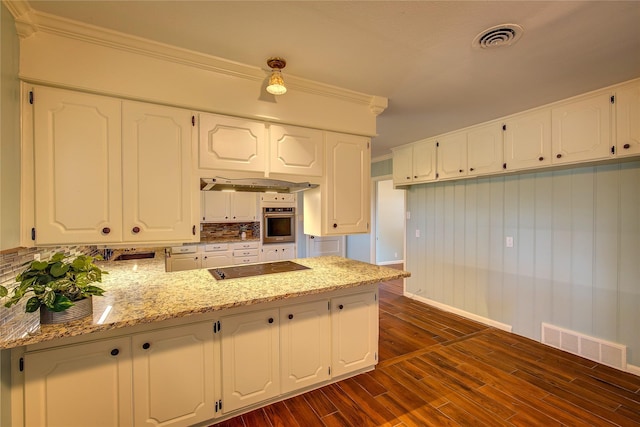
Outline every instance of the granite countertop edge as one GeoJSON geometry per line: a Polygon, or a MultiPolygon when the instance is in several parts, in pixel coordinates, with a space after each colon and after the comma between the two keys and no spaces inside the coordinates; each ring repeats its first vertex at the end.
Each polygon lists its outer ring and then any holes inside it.
{"type": "Polygon", "coordinates": [[[245,278],[217,281],[204,269],[170,273],[164,272],[164,261],[158,259],[102,263],[102,268],[110,273],[102,284],[106,291],[105,296],[94,298],[94,313],[92,317],[64,324],[39,326],[37,312],[26,316],[33,324],[28,333],[23,333],[19,336],[12,336],[12,325],[3,325],[0,329],[0,350],[35,344],[68,337],[73,337],[214,312],[222,310],[350,288],[409,277],[409,272],[370,264],[339,257],[324,257],[296,259],[292,260],[310,268],[306,270],[245,278]],[[106,309],[109,314],[103,323],[99,323],[100,317],[104,315],[106,309]],[[188,292],[178,291],[188,287],[188,292]]]}

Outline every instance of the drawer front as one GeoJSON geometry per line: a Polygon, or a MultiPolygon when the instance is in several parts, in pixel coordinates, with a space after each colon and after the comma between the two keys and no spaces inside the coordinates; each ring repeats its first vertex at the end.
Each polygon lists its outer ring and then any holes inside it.
{"type": "Polygon", "coordinates": [[[225,251],[229,249],[229,244],[227,243],[220,243],[216,244],[208,244],[204,245],[204,251],[206,252],[221,251],[225,251]]]}
{"type": "Polygon", "coordinates": [[[171,253],[174,254],[194,254],[197,252],[198,246],[196,245],[185,245],[187,246],[183,246],[171,247],[171,253]]]}
{"type": "Polygon", "coordinates": [[[247,264],[254,263],[258,262],[258,257],[257,255],[255,256],[246,256],[242,257],[238,256],[234,256],[234,264],[247,264]]]}
{"type": "Polygon", "coordinates": [[[233,253],[234,257],[239,257],[258,256],[258,249],[235,249],[233,253]]]}
{"type": "Polygon", "coordinates": [[[233,249],[258,249],[258,241],[253,241],[251,242],[246,242],[234,243],[233,245],[233,249]]]}

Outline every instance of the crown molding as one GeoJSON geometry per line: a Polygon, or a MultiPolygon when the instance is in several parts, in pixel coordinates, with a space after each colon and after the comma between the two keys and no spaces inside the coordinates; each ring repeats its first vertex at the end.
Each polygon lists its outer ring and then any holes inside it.
{"type": "MultiPolygon", "coordinates": [[[[38,32],[42,32],[111,48],[206,70],[211,72],[261,83],[272,70],[248,65],[154,41],[95,26],[34,10],[26,0],[3,0],[15,19],[18,33],[21,38],[27,38],[38,32]]],[[[345,101],[369,106],[370,111],[377,116],[387,108],[387,98],[362,93],[286,74],[285,79],[288,88],[326,97],[338,98],[345,101]]]]}

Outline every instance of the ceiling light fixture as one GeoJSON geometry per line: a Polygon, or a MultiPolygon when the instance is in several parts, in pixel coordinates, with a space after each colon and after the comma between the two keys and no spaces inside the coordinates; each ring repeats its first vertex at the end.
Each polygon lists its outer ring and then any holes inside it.
{"type": "Polygon", "coordinates": [[[274,95],[281,95],[286,93],[287,89],[284,84],[284,82],[281,71],[286,65],[286,61],[281,58],[274,57],[267,60],[267,64],[272,70],[271,76],[269,78],[268,86],[266,87],[266,91],[274,95]]]}

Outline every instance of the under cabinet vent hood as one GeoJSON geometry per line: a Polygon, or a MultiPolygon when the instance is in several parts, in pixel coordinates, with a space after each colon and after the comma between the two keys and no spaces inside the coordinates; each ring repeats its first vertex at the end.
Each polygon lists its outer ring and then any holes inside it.
{"type": "Polygon", "coordinates": [[[231,179],[218,177],[214,178],[201,178],[201,182],[200,186],[202,191],[234,191],[257,192],[294,193],[318,187],[318,185],[307,182],[291,182],[279,180],[263,178],[253,178],[231,179]]]}

